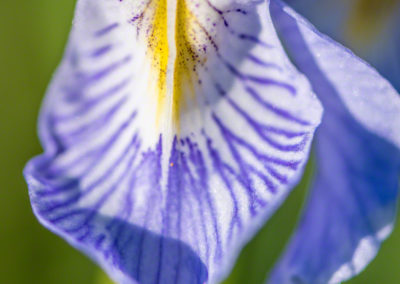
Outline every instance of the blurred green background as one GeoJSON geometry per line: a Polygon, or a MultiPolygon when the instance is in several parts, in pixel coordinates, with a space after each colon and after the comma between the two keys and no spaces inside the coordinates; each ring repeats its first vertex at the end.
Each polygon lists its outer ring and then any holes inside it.
{"type": "MultiPolygon", "coordinates": [[[[100,284],[111,283],[99,268],[83,255],[68,245],[61,239],[43,228],[36,220],[31,211],[27,189],[22,176],[22,170],[27,160],[41,151],[36,132],[36,120],[43,95],[54,70],[61,58],[73,17],[74,0],[0,0],[0,180],[0,283],[9,284],[31,283],[45,284],[54,283],[77,284],[86,283],[100,284]]],[[[312,173],[312,165],[308,165],[307,175],[299,187],[295,189],[285,204],[243,251],[233,272],[226,282],[230,284],[246,283],[253,284],[263,283],[266,274],[279,256],[296,223],[300,209],[305,197],[306,187],[312,173]]],[[[400,283],[400,226],[397,226],[393,234],[384,244],[378,256],[362,274],[348,283],[400,283]]]]}

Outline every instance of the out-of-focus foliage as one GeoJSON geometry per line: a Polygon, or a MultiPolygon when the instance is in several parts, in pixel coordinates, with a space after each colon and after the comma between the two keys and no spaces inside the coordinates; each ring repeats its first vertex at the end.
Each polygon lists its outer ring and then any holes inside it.
{"type": "Polygon", "coordinates": [[[356,51],[357,55],[369,61],[383,76],[391,81],[395,88],[400,91],[400,0],[285,0],[289,3],[322,31],[348,47],[356,51]]]}
{"type": "MultiPolygon", "coordinates": [[[[22,176],[22,170],[26,161],[31,157],[41,152],[36,133],[36,121],[40,104],[47,85],[56,66],[61,58],[71,24],[75,0],[51,0],[0,0],[0,179],[1,183],[0,196],[0,283],[15,284],[35,283],[46,284],[92,284],[111,284],[106,275],[89,260],[62,240],[38,224],[31,210],[26,186],[22,176]]],[[[240,284],[245,283],[254,284],[263,283],[265,276],[279,256],[295,225],[312,173],[312,165],[309,165],[306,177],[301,184],[290,196],[286,203],[243,251],[230,277],[226,280],[226,284],[240,284]]],[[[384,245],[377,258],[366,271],[348,283],[383,283],[387,284],[400,283],[400,271],[397,267],[400,262],[400,225],[384,245]]]]}

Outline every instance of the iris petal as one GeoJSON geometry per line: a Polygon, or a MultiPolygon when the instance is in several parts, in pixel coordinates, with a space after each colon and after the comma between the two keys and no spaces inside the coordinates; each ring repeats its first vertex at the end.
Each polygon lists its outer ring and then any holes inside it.
{"type": "Polygon", "coordinates": [[[300,175],[307,158],[311,139],[321,116],[321,107],[306,80],[292,67],[283,50],[272,26],[267,3],[217,3],[205,1],[148,1],[80,0],[77,7],[75,23],[65,56],[48,91],[40,119],[40,136],[45,152],[28,163],[25,172],[34,211],[44,225],[93,258],[116,280],[122,283],[214,283],[226,275],[240,249],[279,204],[300,175]],[[170,5],[179,2],[178,9],[170,9],[170,5]]]}
{"type": "Polygon", "coordinates": [[[400,162],[400,97],[387,81],[382,78],[373,69],[350,52],[318,32],[300,16],[281,2],[274,0],[271,5],[274,24],[296,64],[308,77],[325,110],[322,123],[316,134],[317,166],[317,174],[299,226],[282,258],[272,274],[270,283],[339,283],[359,273],[375,256],[381,243],[390,233],[394,222],[399,184],[400,162]]]}

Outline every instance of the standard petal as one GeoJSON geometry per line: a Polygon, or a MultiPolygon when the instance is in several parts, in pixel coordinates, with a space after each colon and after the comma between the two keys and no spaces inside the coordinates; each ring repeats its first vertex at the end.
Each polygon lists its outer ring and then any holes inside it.
{"type": "Polygon", "coordinates": [[[152,1],[82,0],[78,2],[75,23],[64,59],[49,89],[40,117],[40,134],[45,153],[29,162],[25,170],[34,211],[43,224],[97,261],[115,280],[124,283],[215,283],[226,275],[243,245],[265,221],[298,179],[307,158],[311,139],[321,116],[321,107],[304,77],[291,66],[278,40],[271,22],[267,2],[243,4],[177,0],[177,10],[170,9],[171,1],[152,1]]]}
{"type": "Polygon", "coordinates": [[[272,17],[278,32],[297,66],[305,73],[324,106],[324,117],[316,136],[317,166],[316,179],[311,190],[301,221],[285,253],[270,277],[270,283],[339,283],[359,273],[375,256],[381,243],[390,233],[394,222],[399,184],[400,162],[400,97],[387,81],[380,77],[379,74],[349,51],[322,35],[296,13],[281,2],[274,0],[271,4],[272,17]]]}

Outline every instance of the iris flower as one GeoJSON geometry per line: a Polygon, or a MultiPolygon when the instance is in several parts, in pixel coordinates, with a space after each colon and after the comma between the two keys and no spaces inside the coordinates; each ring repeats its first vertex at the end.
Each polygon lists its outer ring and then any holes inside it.
{"type": "Polygon", "coordinates": [[[39,120],[39,131],[44,153],[29,162],[25,170],[33,210],[42,224],[96,261],[118,283],[218,283],[229,273],[241,249],[274,212],[301,177],[314,139],[317,163],[317,172],[300,224],[285,252],[268,281],[272,283],[337,283],[359,273],[375,255],[382,241],[390,234],[394,221],[400,169],[400,97],[390,84],[369,65],[345,48],[319,32],[285,3],[274,0],[78,0],[74,23],[65,55],[49,87],[39,120]]]}

